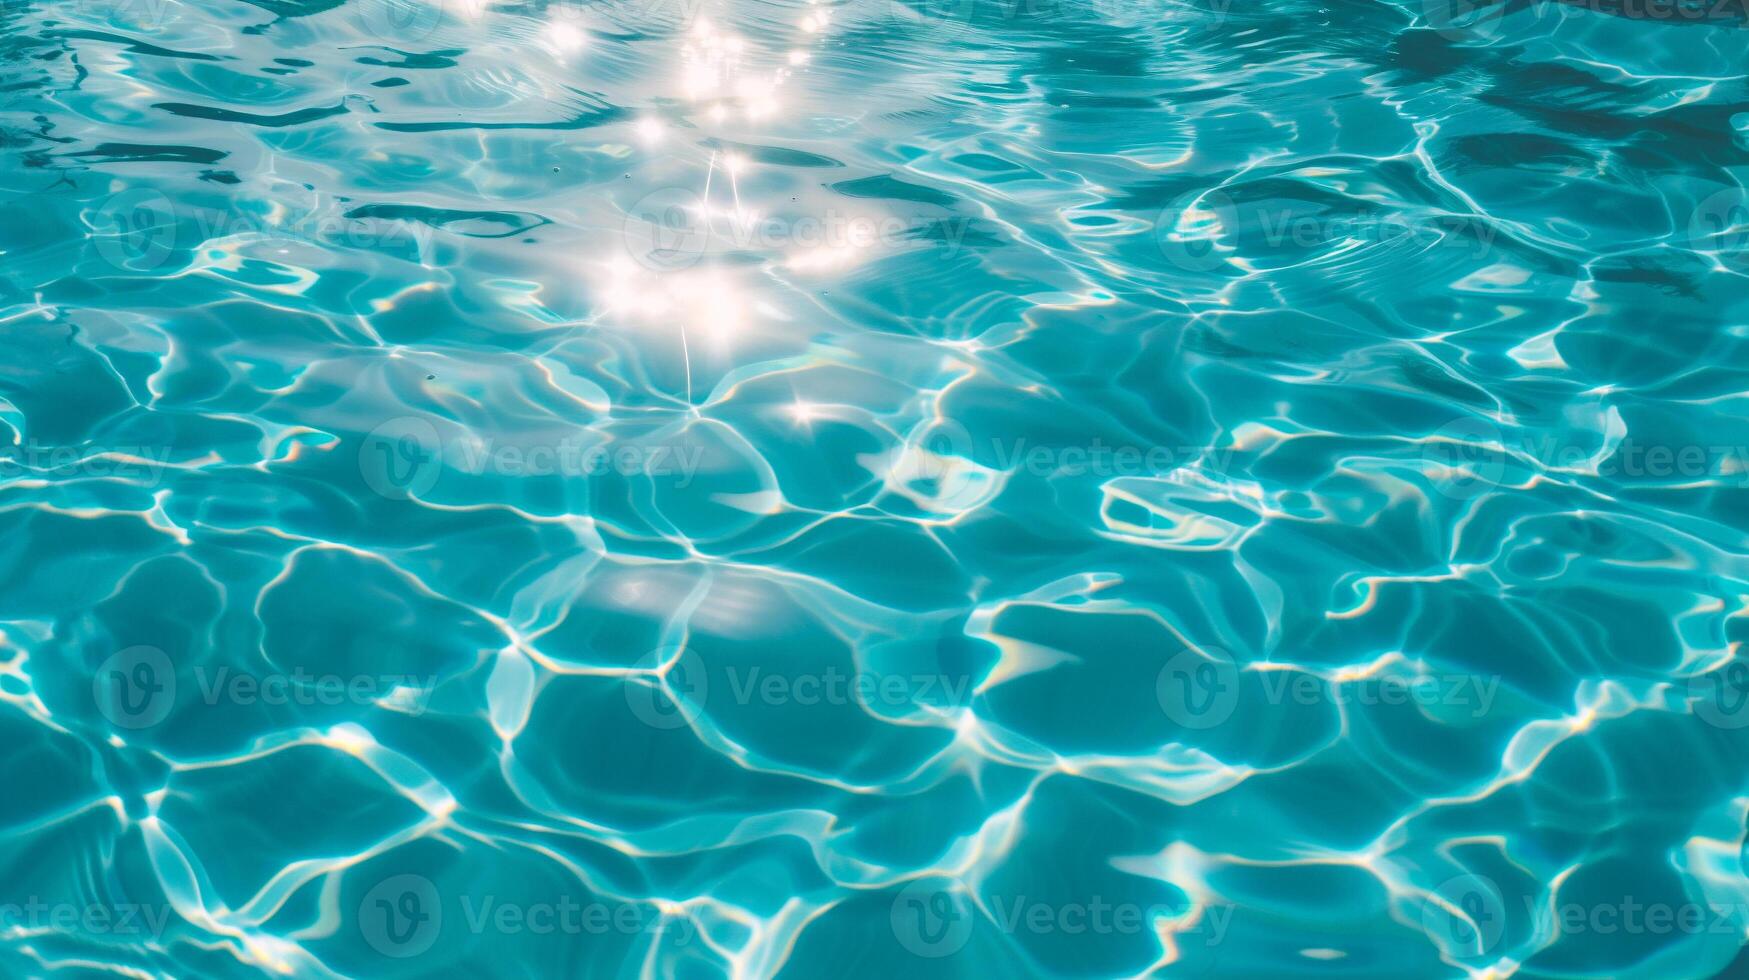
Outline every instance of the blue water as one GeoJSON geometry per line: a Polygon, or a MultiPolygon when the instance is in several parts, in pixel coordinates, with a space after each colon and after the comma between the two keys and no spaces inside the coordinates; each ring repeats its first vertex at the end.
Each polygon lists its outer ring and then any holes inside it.
{"type": "Polygon", "coordinates": [[[0,0],[0,846],[0,975],[8,977],[1748,977],[1749,633],[1749,38],[1740,4],[1526,0],[1446,9],[1444,0],[0,0]]]}

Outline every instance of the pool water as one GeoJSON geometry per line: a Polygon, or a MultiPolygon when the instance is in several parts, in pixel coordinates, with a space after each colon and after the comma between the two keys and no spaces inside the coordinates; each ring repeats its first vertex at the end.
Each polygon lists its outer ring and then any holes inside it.
{"type": "Polygon", "coordinates": [[[0,728],[10,745],[0,819],[0,974],[19,977],[1700,977],[1749,975],[1749,659],[1749,33],[1742,4],[1601,0],[0,0],[0,728]]]}

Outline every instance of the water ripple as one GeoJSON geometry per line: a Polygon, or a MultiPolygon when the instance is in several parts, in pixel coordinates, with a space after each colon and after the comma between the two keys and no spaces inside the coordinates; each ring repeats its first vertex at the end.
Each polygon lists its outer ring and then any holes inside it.
{"type": "Polygon", "coordinates": [[[1738,351],[1749,334],[1749,100],[1741,3],[1114,0],[0,0],[0,725],[17,746],[5,802],[0,961],[7,975],[278,976],[1739,976],[1749,918],[1746,824],[1749,418],[1738,351]]]}

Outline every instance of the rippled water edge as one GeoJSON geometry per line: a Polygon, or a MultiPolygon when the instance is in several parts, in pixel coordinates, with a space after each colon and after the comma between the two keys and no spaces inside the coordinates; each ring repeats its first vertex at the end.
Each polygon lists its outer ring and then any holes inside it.
{"type": "Polygon", "coordinates": [[[16,736],[0,901],[6,974],[201,976],[991,975],[1697,977],[1740,973],[1746,898],[1742,524],[1749,459],[1740,353],[1749,253],[1742,11],[1730,4],[1112,3],[562,3],[0,1],[0,527],[0,721],[16,736]]]}

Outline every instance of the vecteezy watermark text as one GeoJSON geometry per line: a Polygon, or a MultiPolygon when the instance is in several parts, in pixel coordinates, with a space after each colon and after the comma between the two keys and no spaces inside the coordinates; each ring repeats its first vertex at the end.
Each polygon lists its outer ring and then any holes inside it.
{"type": "Polygon", "coordinates": [[[161,478],[171,455],[170,449],[163,446],[143,446],[49,445],[32,438],[16,445],[0,445],[0,480],[43,478],[63,479],[72,476],[123,479],[154,487],[161,478]]]}
{"type": "Polygon", "coordinates": [[[426,254],[435,228],[426,222],[397,217],[383,217],[374,212],[343,210],[331,201],[325,203],[312,196],[303,206],[262,212],[174,203],[167,195],[149,188],[137,188],[116,194],[98,204],[90,216],[91,239],[98,255],[114,269],[148,273],[163,268],[179,251],[190,253],[200,245],[239,237],[305,242],[322,246],[426,254]]]}
{"type": "Polygon", "coordinates": [[[1311,212],[1265,201],[1240,201],[1226,191],[1213,187],[1184,192],[1155,217],[1154,233],[1157,246],[1170,264],[1190,272],[1211,272],[1227,264],[1227,256],[1238,254],[1239,242],[1272,250],[1365,245],[1390,245],[1420,249],[1455,248],[1480,258],[1495,247],[1497,232],[1492,224],[1476,216],[1441,213],[1409,213],[1381,209],[1311,212]]]}
{"type": "Polygon", "coordinates": [[[557,476],[578,478],[639,475],[672,483],[681,489],[691,484],[701,465],[704,450],[700,445],[658,442],[614,443],[597,434],[566,435],[547,442],[524,438],[516,443],[470,434],[443,440],[432,423],[416,416],[392,419],[372,429],[359,444],[358,461],[365,483],[378,494],[395,500],[427,494],[447,472],[465,476],[544,477],[557,476]]]}
{"type": "Polygon", "coordinates": [[[126,902],[116,903],[48,901],[33,895],[22,902],[0,902],[0,932],[15,936],[29,936],[47,933],[80,934],[161,939],[173,913],[170,905],[126,902]]]}
{"type": "Polygon", "coordinates": [[[666,730],[688,725],[711,704],[760,705],[770,707],[858,706],[867,709],[901,710],[918,705],[965,706],[970,700],[974,677],[929,671],[887,672],[848,669],[835,665],[805,670],[787,670],[763,666],[725,665],[715,681],[701,654],[689,647],[664,646],[645,655],[626,679],[625,694],[633,715],[649,726],[666,730]]]}
{"type": "Polygon", "coordinates": [[[461,930],[470,935],[565,937],[662,935],[663,942],[683,946],[692,942],[698,927],[689,915],[662,911],[654,902],[583,900],[569,894],[537,901],[507,899],[490,893],[454,892],[447,895],[430,879],[418,874],[400,874],[382,880],[364,893],[357,910],[358,931],[370,947],[385,956],[402,960],[428,953],[447,930],[461,930]]]}
{"type": "MultiPolygon", "coordinates": [[[[871,248],[893,249],[918,240],[926,225],[918,220],[888,215],[848,213],[830,209],[823,214],[773,215],[736,203],[719,202],[690,188],[663,188],[643,196],[627,210],[621,232],[627,255],[643,267],[662,273],[688,269],[708,254],[723,252],[786,253],[788,267],[801,270],[831,267],[871,248]]],[[[927,224],[931,241],[946,247],[949,256],[961,246],[972,222],[966,216],[949,216],[927,224]]]]}
{"type": "Polygon", "coordinates": [[[380,673],[341,674],[312,672],[300,667],[287,671],[251,672],[198,664],[190,672],[195,683],[191,689],[164,650],[144,645],[126,648],[105,659],[92,678],[92,693],[101,714],[116,726],[137,731],[162,723],[181,702],[207,705],[329,707],[344,705],[385,705],[408,714],[423,713],[439,680],[435,675],[380,673]]]}
{"type": "Polygon", "coordinates": [[[1703,935],[1742,937],[1749,922],[1749,902],[1644,901],[1630,894],[1602,901],[1570,901],[1539,894],[1522,894],[1517,903],[1509,902],[1496,881],[1483,874],[1463,874],[1448,880],[1426,895],[1421,904],[1423,929],[1448,951],[1464,958],[1494,957],[1506,935],[1529,931],[1567,936],[1648,936],[1703,935]]]}
{"type": "Polygon", "coordinates": [[[1476,719],[1490,713],[1503,679],[1498,675],[1435,672],[1408,674],[1365,671],[1347,671],[1333,678],[1276,665],[1250,671],[1256,688],[1248,694],[1241,693],[1240,668],[1228,652],[1212,646],[1179,651],[1161,668],[1156,677],[1156,696],[1161,708],[1173,722],[1188,729],[1210,729],[1230,720],[1246,696],[1260,706],[1394,707],[1411,705],[1429,711],[1460,712],[1476,719]]]}
{"type": "Polygon", "coordinates": [[[1663,481],[1708,482],[1740,488],[1749,487],[1749,445],[1652,442],[1626,435],[1606,445],[1553,436],[1507,435],[1498,427],[1480,417],[1456,420],[1429,434],[1421,444],[1424,467],[1442,494],[1460,499],[1490,492],[1504,484],[1521,482],[1532,473],[1552,473],[1626,481],[1658,480],[1663,481]]]}
{"type": "Polygon", "coordinates": [[[964,887],[947,879],[925,878],[911,882],[896,895],[890,909],[890,926],[901,947],[917,956],[932,959],[950,956],[964,948],[980,924],[1008,935],[1120,936],[1156,933],[1163,925],[1169,925],[1181,943],[1193,936],[1209,947],[1223,942],[1234,908],[1231,904],[1207,905],[1112,901],[1096,894],[1085,901],[1042,901],[1023,895],[989,895],[976,902],[964,887]]]}

